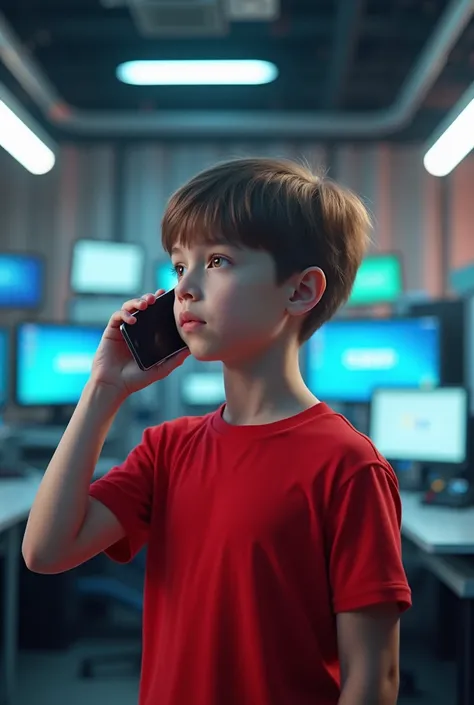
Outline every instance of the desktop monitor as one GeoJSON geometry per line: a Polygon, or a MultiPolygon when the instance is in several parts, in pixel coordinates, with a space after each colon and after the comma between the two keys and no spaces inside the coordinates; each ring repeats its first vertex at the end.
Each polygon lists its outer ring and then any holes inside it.
{"type": "Polygon", "coordinates": [[[172,266],[171,262],[169,261],[160,261],[155,264],[155,276],[154,283],[155,291],[159,289],[163,289],[167,291],[175,287],[177,283],[177,276],[175,271],[172,266]]]}
{"type": "Polygon", "coordinates": [[[7,328],[0,328],[0,410],[4,407],[7,402],[8,395],[9,379],[10,358],[9,351],[9,336],[7,328]]]}
{"type": "Polygon", "coordinates": [[[441,387],[432,390],[408,389],[381,389],[375,390],[372,398],[369,435],[380,452],[390,460],[461,465],[467,460],[468,396],[466,389],[459,387],[441,387]]]}
{"type": "Polygon", "coordinates": [[[445,300],[436,300],[414,303],[409,308],[410,315],[419,317],[432,316],[438,318],[440,329],[441,368],[441,383],[446,386],[468,386],[465,375],[465,365],[470,365],[470,358],[465,359],[466,352],[465,347],[469,329],[466,325],[466,299],[447,299],[445,300]]]}
{"type": "Polygon", "coordinates": [[[18,325],[16,331],[16,363],[15,396],[18,404],[24,406],[66,406],[76,404],[89,377],[93,359],[103,332],[102,327],[66,325],[49,323],[35,323],[29,322],[18,325]]]}
{"type": "Polygon", "coordinates": [[[118,295],[130,297],[142,295],[143,289],[143,273],[145,261],[145,253],[141,245],[134,243],[81,239],[76,242],[73,250],[71,270],[71,289],[75,294],[118,295]]]}
{"type": "Polygon", "coordinates": [[[40,307],[43,301],[44,285],[44,260],[37,254],[9,253],[0,253],[0,308],[29,309],[36,309],[40,307]]]}
{"type": "Polygon", "coordinates": [[[402,293],[404,288],[402,262],[401,257],[394,253],[384,253],[370,256],[364,259],[358,271],[347,306],[351,307],[360,306],[370,306],[395,303],[402,293]]]}
{"type": "Polygon", "coordinates": [[[411,318],[334,320],[327,323],[311,337],[306,346],[306,382],[315,395],[328,402],[365,403],[370,401],[374,389],[378,387],[432,387],[440,384],[440,338],[438,322],[434,317],[411,318]]]}

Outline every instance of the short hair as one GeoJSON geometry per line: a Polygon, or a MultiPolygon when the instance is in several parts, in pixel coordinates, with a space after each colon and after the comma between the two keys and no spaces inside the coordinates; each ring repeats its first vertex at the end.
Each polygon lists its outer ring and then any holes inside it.
{"type": "Polygon", "coordinates": [[[162,220],[162,244],[168,254],[177,243],[185,247],[198,243],[227,242],[231,245],[266,251],[273,257],[276,267],[277,284],[281,284],[294,274],[313,266],[320,267],[325,273],[327,284],[325,292],[319,303],[305,316],[299,334],[299,343],[304,342],[334,314],[349,298],[357,272],[369,243],[370,219],[367,209],[355,194],[326,177],[312,172],[308,167],[292,161],[267,158],[243,158],[218,164],[198,174],[175,192],[170,198],[162,220]]]}

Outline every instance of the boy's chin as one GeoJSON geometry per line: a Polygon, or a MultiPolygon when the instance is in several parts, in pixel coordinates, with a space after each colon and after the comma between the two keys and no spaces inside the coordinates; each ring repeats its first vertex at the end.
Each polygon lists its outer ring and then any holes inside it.
{"type": "Polygon", "coordinates": [[[222,362],[222,356],[218,353],[223,351],[220,351],[215,348],[208,345],[203,344],[197,341],[189,342],[188,346],[192,356],[197,360],[201,362],[222,362]]]}

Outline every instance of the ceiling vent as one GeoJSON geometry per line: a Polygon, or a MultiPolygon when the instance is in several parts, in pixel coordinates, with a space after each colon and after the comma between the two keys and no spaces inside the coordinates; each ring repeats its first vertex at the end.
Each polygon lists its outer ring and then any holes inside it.
{"type": "Polygon", "coordinates": [[[152,37],[195,37],[224,35],[228,28],[226,14],[223,9],[223,0],[127,0],[135,22],[140,32],[144,35],[152,37]]]}

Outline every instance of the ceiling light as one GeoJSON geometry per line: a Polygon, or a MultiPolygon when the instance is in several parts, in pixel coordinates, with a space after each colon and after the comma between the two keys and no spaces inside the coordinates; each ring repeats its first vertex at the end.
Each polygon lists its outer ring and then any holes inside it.
{"type": "Polygon", "coordinates": [[[117,67],[117,78],[122,82],[134,85],[259,85],[274,81],[278,75],[278,69],[273,63],[259,60],[179,60],[175,61],[135,61],[125,62],[117,67]]]}
{"type": "Polygon", "coordinates": [[[473,84],[453,112],[458,116],[454,118],[448,117],[449,126],[445,129],[425,155],[423,162],[427,171],[434,176],[442,177],[448,174],[465,158],[474,147],[474,100],[472,96],[474,88],[473,84]],[[459,105],[466,106],[460,111],[459,105]]]}
{"type": "Polygon", "coordinates": [[[55,164],[55,157],[54,153],[17,115],[4,101],[0,99],[0,145],[23,166],[34,175],[40,175],[49,172],[55,164]]]}

